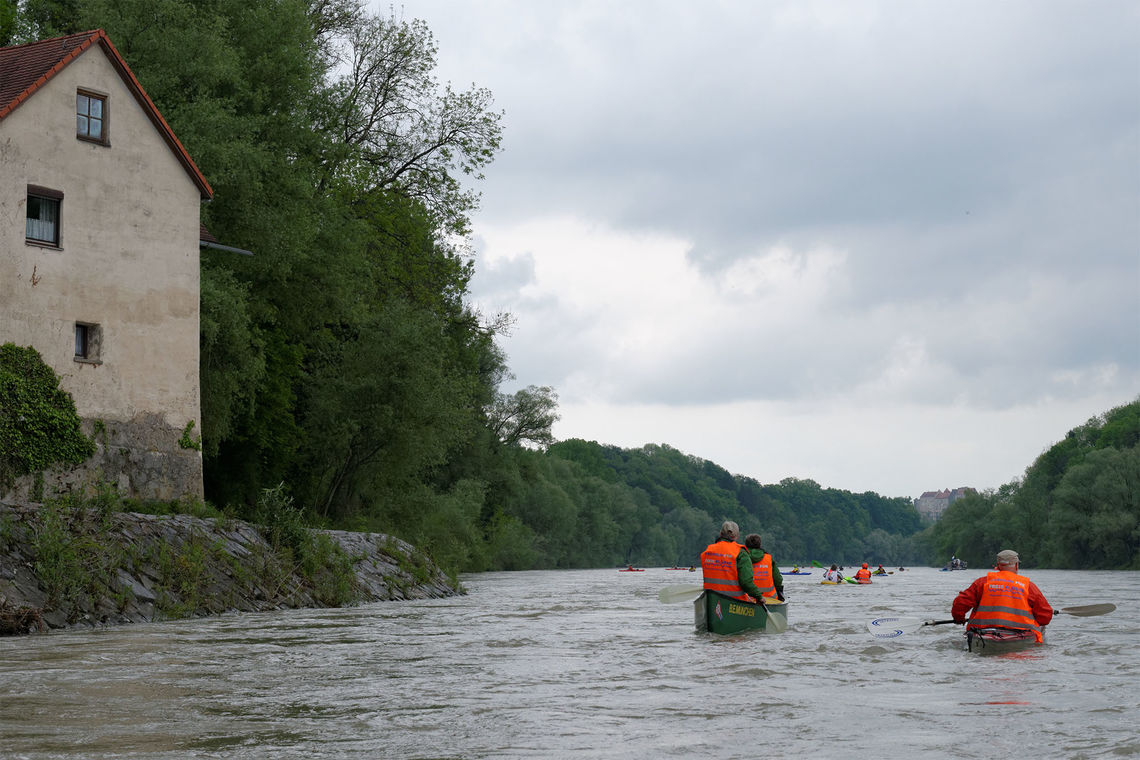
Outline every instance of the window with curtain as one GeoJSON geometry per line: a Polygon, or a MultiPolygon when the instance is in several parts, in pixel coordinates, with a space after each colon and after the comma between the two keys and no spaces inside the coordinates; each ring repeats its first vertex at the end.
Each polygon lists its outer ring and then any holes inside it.
{"type": "Polygon", "coordinates": [[[56,246],[60,246],[60,214],[63,194],[55,191],[29,186],[27,197],[26,240],[56,246]]]}

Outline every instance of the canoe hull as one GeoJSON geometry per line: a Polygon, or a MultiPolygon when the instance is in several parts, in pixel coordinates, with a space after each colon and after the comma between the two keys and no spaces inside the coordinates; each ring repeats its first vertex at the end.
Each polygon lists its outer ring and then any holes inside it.
{"type": "Polygon", "coordinates": [[[725,635],[755,630],[771,633],[781,632],[786,629],[787,605],[783,603],[772,603],[767,605],[744,602],[706,589],[694,602],[695,625],[698,632],[708,632],[725,635]],[[768,620],[778,615],[783,616],[779,622],[768,620]]]}
{"type": "Polygon", "coordinates": [[[967,650],[980,654],[999,654],[1020,651],[1041,646],[1033,632],[998,628],[985,628],[981,629],[968,629],[965,634],[967,650]]]}

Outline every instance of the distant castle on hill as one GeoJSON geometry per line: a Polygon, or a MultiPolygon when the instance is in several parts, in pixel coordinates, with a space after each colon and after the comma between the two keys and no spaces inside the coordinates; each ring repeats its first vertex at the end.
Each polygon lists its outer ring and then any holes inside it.
{"type": "Polygon", "coordinates": [[[968,487],[960,487],[952,490],[930,491],[925,492],[914,502],[916,509],[923,517],[933,521],[938,519],[951,503],[971,493],[976,493],[976,489],[968,487]]]}

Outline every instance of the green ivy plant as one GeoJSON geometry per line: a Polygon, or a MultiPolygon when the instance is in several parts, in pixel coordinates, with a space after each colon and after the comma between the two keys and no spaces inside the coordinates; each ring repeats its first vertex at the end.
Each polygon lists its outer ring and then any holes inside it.
{"type": "Polygon", "coordinates": [[[195,425],[194,421],[190,420],[187,424],[177,444],[183,449],[190,449],[201,452],[202,446],[200,437],[196,438],[192,436],[192,431],[195,425]]]}
{"type": "Polygon", "coordinates": [[[4,343],[0,348],[0,484],[10,484],[15,477],[42,471],[56,464],[80,464],[95,454],[95,442],[82,433],[74,402],[70,394],[60,388],[60,379],[32,346],[21,348],[12,343],[4,343]]]}

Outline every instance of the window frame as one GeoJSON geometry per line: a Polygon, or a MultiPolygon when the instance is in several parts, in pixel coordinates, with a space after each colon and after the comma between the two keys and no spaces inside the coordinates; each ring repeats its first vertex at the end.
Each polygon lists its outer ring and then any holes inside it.
{"type": "Polygon", "coordinates": [[[105,146],[109,146],[109,99],[107,94],[79,87],[76,92],[76,138],[82,141],[105,146]],[[101,114],[98,118],[101,128],[100,136],[96,137],[81,133],[79,129],[79,123],[80,117],[91,121],[90,108],[85,114],[79,111],[80,98],[86,98],[90,101],[98,101],[101,105],[101,114]]]}
{"type": "MultiPolygon", "coordinates": [[[[63,192],[40,186],[28,184],[26,200],[27,200],[25,232],[25,242],[28,244],[59,249],[62,248],[62,209],[64,196],[63,192]],[[41,202],[54,203],[55,211],[54,239],[47,239],[28,236],[27,220],[33,217],[29,217],[32,197],[41,202]]],[[[35,221],[43,221],[37,216],[35,221]]]]}
{"type": "Polygon", "coordinates": [[[100,324],[81,321],[77,320],[74,325],[75,350],[74,361],[81,363],[96,364],[102,364],[101,356],[102,340],[102,332],[100,324]]]}

